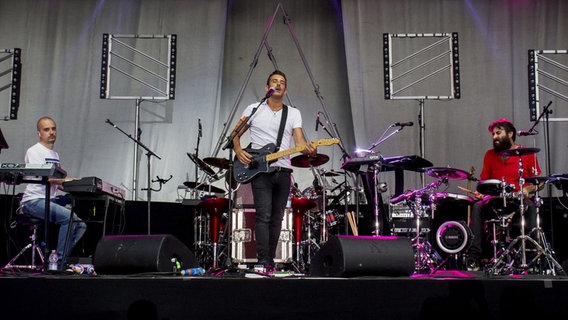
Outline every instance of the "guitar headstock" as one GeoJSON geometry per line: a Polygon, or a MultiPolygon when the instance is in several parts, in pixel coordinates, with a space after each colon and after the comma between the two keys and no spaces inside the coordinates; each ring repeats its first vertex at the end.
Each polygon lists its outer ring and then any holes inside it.
{"type": "Polygon", "coordinates": [[[313,141],[310,143],[314,146],[328,146],[341,143],[340,142],[340,139],[336,138],[330,138],[326,139],[321,139],[317,141],[313,141]]]}

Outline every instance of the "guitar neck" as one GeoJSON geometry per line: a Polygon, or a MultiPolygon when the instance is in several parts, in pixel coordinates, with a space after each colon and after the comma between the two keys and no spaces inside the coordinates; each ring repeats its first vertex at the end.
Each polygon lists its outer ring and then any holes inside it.
{"type": "Polygon", "coordinates": [[[303,151],[305,148],[305,146],[299,146],[297,147],[269,154],[266,157],[266,161],[269,162],[277,159],[281,157],[289,155],[294,153],[303,151]]]}

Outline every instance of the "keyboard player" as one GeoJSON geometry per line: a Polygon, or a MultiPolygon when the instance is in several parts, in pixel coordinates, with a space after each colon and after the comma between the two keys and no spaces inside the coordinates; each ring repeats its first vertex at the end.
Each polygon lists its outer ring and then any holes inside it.
{"type": "MultiPolygon", "coordinates": [[[[73,248],[86,231],[86,224],[75,214],[73,214],[74,223],[71,224],[73,229],[71,230],[69,243],[66,251],[65,248],[67,234],[70,224],[71,211],[63,205],[58,204],[55,200],[57,193],[64,181],[72,180],[69,178],[49,178],[50,193],[50,204],[49,221],[59,225],[58,239],[56,249],[59,259],[58,264],[60,270],[67,260],[67,257],[73,248]],[[64,249],[66,252],[64,257],[64,249]]],[[[57,130],[55,121],[51,117],[43,116],[37,122],[37,133],[39,141],[26,151],[25,160],[26,164],[38,164],[53,163],[60,166],[60,159],[58,153],[54,150],[54,146],[57,136],[57,130]]],[[[37,183],[29,183],[26,187],[21,202],[21,208],[23,213],[28,216],[44,220],[46,216],[46,185],[37,183]]],[[[34,177],[26,177],[26,180],[32,180],[34,177]]]]}

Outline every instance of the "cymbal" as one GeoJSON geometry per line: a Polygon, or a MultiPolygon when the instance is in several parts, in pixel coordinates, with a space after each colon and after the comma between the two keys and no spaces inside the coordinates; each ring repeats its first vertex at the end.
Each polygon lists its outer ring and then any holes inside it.
{"type": "Polygon", "coordinates": [[[540,150],[540,148],[526,147],[518,147],[520,148],[512,149],[505,150],[501,152],[500,151],[500,155],[505,156],[520,156],[538,153],[540,150]]]}
{"type": "Polygon", "coordinates": [[[324,164],[329,161],[329,156],[328,156],[324,154],[317,154],[313,156],[305,155],[302,154],[295,157],[291,159],[291,162],[292,166],[299,167],[315,167],[324,164]]]}
{"type": "Polygon", "coordinates": [[[436,178],[446,178],[450,180],[463,180],[468,178],[469,177],[469,173],[463,170],[453,168],[439,167],[432,167],[434,168],[429,168],[425,170],[425,173],[430,176],[436,178]]]}
{"type": "Polygon", "coordinates": [[[208,165],[196,156],[194,154],[188,153],[187,152],[188,157],[203,171],[212,176],[216,174],[215,173],[213,169],[208,165]]]}
{"type": "Polygon", "coordinates": [[[230,165],[230,161],[229,160],[225,158],[221,158],[207,157],[208,158],[204,158],[203,161],[204,162],[209,165],[212,166],[222,169],[229,169],[230,165]]]}
{"type": "Polygon", "coordinates": [[[187,188],[194,189],[208,192],[219,193],[223,193],[226,191],[224,190],[219,188],[211,185],[203,184],[205,183],[200,184],[196,184],[198,183],[191,181],[187,181],[183,183],[187,188]]]}

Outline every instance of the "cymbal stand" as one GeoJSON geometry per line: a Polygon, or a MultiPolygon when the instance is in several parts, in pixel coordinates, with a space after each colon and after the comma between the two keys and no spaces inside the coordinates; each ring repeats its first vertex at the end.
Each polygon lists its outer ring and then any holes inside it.
{"type": "Polygon", "coordinates": [[[545,258],[543,262],[540,267],[541,274],[545,274],[556,275],[560,274],[565,276],[566,274],[561,265],[557,261],[554,257],[554,252],[547,240],[545,234],[540,225],[540,207],[542,204],[542,200],[539,195],[538,180],[536,186],[535,196],[534,200],[536,205],[536,227],[532,229],[529,235],[532,234],[535,239],[536,237],[536,243],[540,246],[537,246],[537,254],[533,260],[533,262],[538,260],[542,255],[545,258]]]}
{"type": "Polygon", "coordinates": [[[322,224],[321,242],[322,244],[326,242],[327,242],[329,234],[328,235],[329,231],[327,227],[327,214],[326,209],[327,211],[326,201],[327,183],[325,177],[325,169],[322,169],[323,174],[321,174],[322,188],[322,216],[321,214],[322,224]]]}

